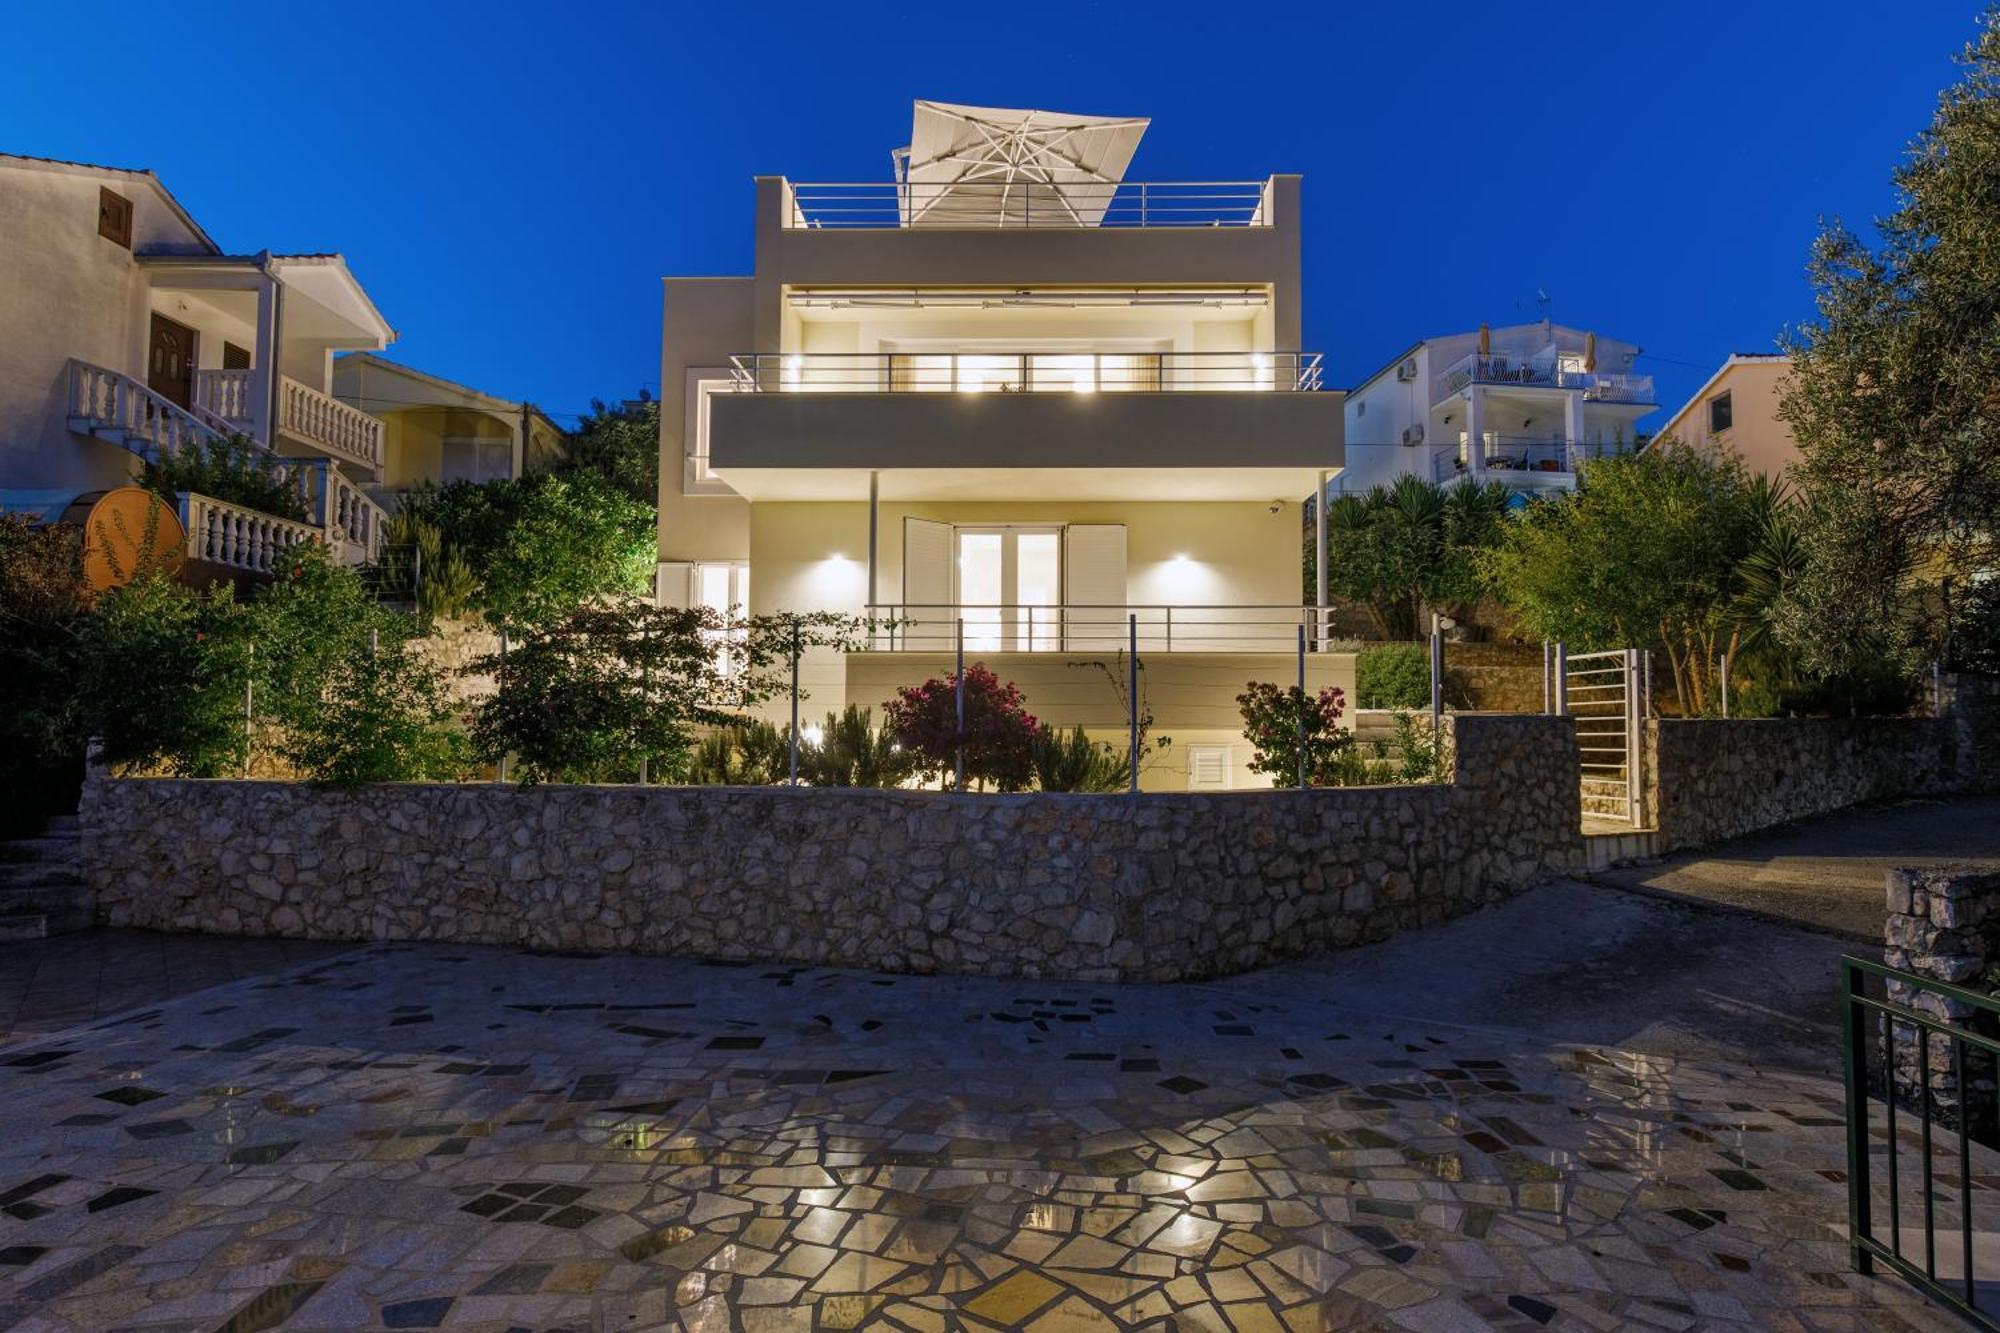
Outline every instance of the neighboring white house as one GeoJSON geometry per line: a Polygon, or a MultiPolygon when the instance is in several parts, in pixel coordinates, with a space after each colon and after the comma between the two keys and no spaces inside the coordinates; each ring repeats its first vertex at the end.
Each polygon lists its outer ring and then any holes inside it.
{"type": "MultiPolygon", "coordinates": [[[[1149,785],[1218,787],[1251,783],[1234,697],[1250,679],[1295,680],[1299,637],[1316,615],[1303,601],[1298,505],[1341,463],[1341,394],[1321,387],[1318,356],[1300,347],[1300,178],[1282,175],[1241,182],[1143,183],[1124,179],[1146,120],[916,103],[910,146],[894,153],[895,179],[849,185],[756,180],[754,273],[741,277],[665,280],[659,574],[662,601],[772,611],[841,611],[893,621],[865,651],[807,662],[808,718],[850,702],[877,708],[899,686],[949,671],[959,624],[968,656],[1021,685],[1038,717],[1122,740],[1125,713],[1110,682],[1136,616],[1148,703],[1174,746],[1149,785]]],[[[1312,653],[1309,683],[1353,685],[1350,655],[1312,653]]]]}
{"type": "Polygon", "coordinates": [[[144,459],[241,433],[277,458],[306,503],[310,521],[303,524],[193,494],[179,501],[191,559],[231,570],[262,572],[295,541],[322,538],[344,559],[363,560],[379,547],[381,513],[361,488],[379,479],[383,465],[382,423],[330,396],[331,361],[338,350],[383,348],[395,336],[338,254],[227,254],[150,172],[0,154],[0,419],[0,507],[54,516],[82,494],[128,484],[144,459]]]}
{"type": "Polygon", "coordinates": [[[1345,409],[1346,468],[1334,486],[1338,492],[1361,491],[1409,474],[1443,482],[1463,477],[1502,482],[1520,491],[1573,489],[1581,461],[1636,447],[1638,421],[1655,409],[1652,376],[1632,372],[1640,347],[1545,321],[1424,339],[1402,353],[1348,394],[1345,409]]]}
{"type": "Polygon", "coordinates": [[[331,389],[337,399],[380,420],[383,426],[383,465],[379,484],[370,490],[377,500],[392,510],[396,494],[421,486],[462,480],[478,482],[520,477],[553,461],[563,447],[564,431],[533,404],[502,398],[369,353],[351,353],[335,358],[331,389]]]}

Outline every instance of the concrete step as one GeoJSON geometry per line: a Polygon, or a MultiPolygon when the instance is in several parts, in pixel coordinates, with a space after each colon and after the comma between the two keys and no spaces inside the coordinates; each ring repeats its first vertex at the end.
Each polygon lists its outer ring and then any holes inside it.
{"type": "Polygon", "coordinates": [[[33,862],[55,860],[75,860],[80,854],[80,838],[74,833],[55,833],[38,837],[16,839],[0,843],[0,863],[33,862]]]}
{"type": "Polygon", "coordinates": [[[0,889],[0,915],[40,912],[66,912],[74,910],[94,912],[96,894],[79,879],[73,879],[27,886],[10,886],[0,889]]]}
{"type": "Polygon", "coordinates": [[[74,862],[15,862],[0,864],[0,896],[15,890],[29,890],[47,887],[80,886],[83,882],[79,865],[74,862]]]}
{"type": "Polygon", "coordinates": [[[1660,836],[1657,831],[1633,830],[1629,831],[1585,834],[1586,870],[1592,872],[1623,864],[1654,858],[1660,855],[1660,836]]]}
{"type": "Polygon", "coordinates": [[[93,911],[71,910],[62,912],[0,913],[0,942],[16,942],[47,938],[52,936],[89,930],[95,923],[93,911]]]}

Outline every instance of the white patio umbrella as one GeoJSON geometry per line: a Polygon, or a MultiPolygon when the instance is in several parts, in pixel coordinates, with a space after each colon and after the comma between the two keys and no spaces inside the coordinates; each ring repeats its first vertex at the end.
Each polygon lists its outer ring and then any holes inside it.
{"type": "Polygon", "coordinates": [[[975,107],[919,100],[915,102],[910,146],[894,151],[904,225],[974,227],[1043,222],[1053,225],[1099,226],[1150,120],[1027,110],[975,107]]]}

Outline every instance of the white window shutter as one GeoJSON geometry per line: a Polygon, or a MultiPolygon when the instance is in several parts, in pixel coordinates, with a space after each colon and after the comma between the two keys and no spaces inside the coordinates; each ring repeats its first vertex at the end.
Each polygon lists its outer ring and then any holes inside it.
{"type": "Polygon", "coordinates": [[[901,617],[906,623],[894,631],[900,641],[911,648],[932,649],[951,646],[953,639],[953,528],[951,524],[905,516],[903,520],[903,606],[901,617]]]}
{"type": "Polygon", "coordinates": [[[1109,524],[1072,524],[1063,529],[1066,648],[1112,651],[1125,644],[1127,615],[1126,526],[1109,524]]]}

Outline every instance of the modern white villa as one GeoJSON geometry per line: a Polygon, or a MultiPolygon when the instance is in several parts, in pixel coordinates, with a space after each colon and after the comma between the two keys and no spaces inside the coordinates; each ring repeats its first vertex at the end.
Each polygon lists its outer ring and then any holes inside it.
{"type": "Polygon", "coordinates": [[[1637,447],[1637,422],[1656,408],[1652,377],[1632,372],[1640,347],[1545,321],[1424,339],[1397,356],[1347,395],[1345,411],[1346,468],[1335,484],[1338,491],[1361,491],[1408,474],[1444,482],[1463,477],[1498,482],[1523,492],[1574,489],[1580,464],[1588,458],[1637,447]]]}
{"type": "MultiPolygon", "coordinates": [[[[1300,640],[1322,647],[1302,585],[1299,504],[1342,465],[1342,395],[1321,385],[1318,356],[1300,347],[1300,178],[1283,174],[1226,183],[1127,180],[1146,120],[917,103],[909,146],[893,151],[891,179],[822,185],[766,176],[755,180],[755,271],[747,276],[665,280],[659,591],[665,604],[854,613],[882,622],[866,652],[818,654],[806,664],[809,718],[851,702],[876,708],[901,685],[949,672],[961,626],[966,655],[1020,685],[1037,716],[1123,741],[1126,712],[1111,681],[1136,630],[1146,703],[1173,744],[1145,781],[1163,788],[1251,785],[1234,697],[1250,679],[1295,681],[1300,640]]],[[[1307,683],[1352,685],[1351,655],[1309,652],[1307,683]]]]}
{"type": "Polygon", "coordinates": [[[55,517],[83,495],[129,484],[143,460],[241,433],[274,456],[301,493],[310,519],[302,523],[194,494],[178,497],[190,559],[228,571],[263,572],[294,542],[322,538],[341,558],[359,563],[380,548],[382,511],[363,489],[381,480],[384,464],[383,423],[332,396],[332,358],[344,350],[379,350],[396,336],[338,254],[225,253],[151,172],[0,154],[0,361],[0,507],[55,517]]]}

